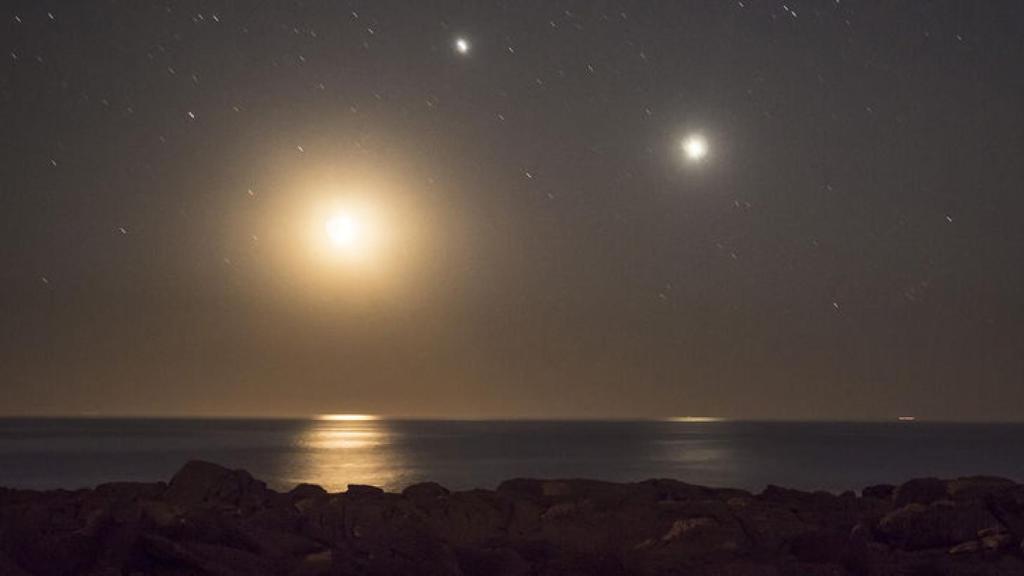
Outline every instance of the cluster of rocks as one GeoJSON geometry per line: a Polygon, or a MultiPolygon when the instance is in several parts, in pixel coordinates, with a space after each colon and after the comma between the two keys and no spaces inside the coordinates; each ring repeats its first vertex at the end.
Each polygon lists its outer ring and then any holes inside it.
{"type": "Polygon", "coordinates": [[[898,486],[875,486],[838,495],[770,487],[758,494],[732,489],[713,489],[665,479],[623,484],[586,480],[509,480],[495,490],[450,491],[434,483],[412,485],[399,494],[368,486],[350,486],[346,492],[333,494],[313,485],[301,485],[286,494],[273,491],[244,471],[229,470],[207,462],[189,462],[168,483],[113,483],[87,490],[46,492],[0,489],[0,574],[5,576],[328,575],[516,576],[537,575],[837,576],[850,575],[1024,575],[1024,485],[1000,478],[918,479],[898,486]]]}

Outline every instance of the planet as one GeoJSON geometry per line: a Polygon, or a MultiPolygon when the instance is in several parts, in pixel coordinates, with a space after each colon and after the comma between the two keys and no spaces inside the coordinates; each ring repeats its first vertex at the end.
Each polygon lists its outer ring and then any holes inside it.
{"type": "Polygon", "coordinates": [[[682,143],[682,149],[687,160],[694,162],[701,162],[706,158],[709,152],[709,145],[707,140],[703,135],[697,134],[691,134],[684,139],[682,143]]]}

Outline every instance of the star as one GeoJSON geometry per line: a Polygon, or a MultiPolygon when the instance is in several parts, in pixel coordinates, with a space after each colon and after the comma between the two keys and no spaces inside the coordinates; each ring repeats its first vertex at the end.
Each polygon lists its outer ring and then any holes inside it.
{"type": "Polygon", "coordinates": [[[462,37],[457,37],[454,42],[454,47],[455,51],[462,55],[468,55],[470,50],[471,46],[469,42],[466,38],[462,37]]]}

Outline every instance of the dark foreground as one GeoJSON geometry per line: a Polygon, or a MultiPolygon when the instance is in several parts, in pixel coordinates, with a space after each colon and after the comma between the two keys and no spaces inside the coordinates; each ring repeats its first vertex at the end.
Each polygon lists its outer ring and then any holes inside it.
{"type": "Polygon", "coordinates": [[[898,486],[873,486],[858,495],[801,492],[772,486],[756,496],[742,490],[705,488],[667,479],[621,484],[584,480],[508,480],[496,490],[451,492],[436,484],[417,484],[396,495],[369,486],[350,486],[346,493],[329,494],[317,486],[302,485],[287,493],[274,492],[244,471],[232,471],[204,462],[190,462],[168,483],[116,483],[90,490],[38,492],[0,488],[0,575],[150,575],[478,575],[482,576],[663,574],[743,576],[940,575],[1024,575],[1024,485],[997,478],[917,479],[898,486]]]}

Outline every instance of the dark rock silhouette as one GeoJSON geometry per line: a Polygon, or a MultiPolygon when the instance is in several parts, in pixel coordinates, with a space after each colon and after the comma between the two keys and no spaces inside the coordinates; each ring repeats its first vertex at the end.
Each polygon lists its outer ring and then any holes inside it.
{"type": "Polygon", "coordinates": [[[351,486],[347,492],[330,494],[318,486],[301,485],[286,493],[275,492],[246,472],[203,462],[189,462],[168,483],[113,483],[87,490],[43,492],[0,488],[0,576],[100,576],[417,575],[430,576],[623,575],[770,576],[1024,575],[1024,485],[1000,478],[918,479],[896,486],[872,486],[857,494],[810,493],[771,486],[757,495],[740,490],[707,488],[666,479],[624,484],[585,480],[509,480],[494,490],[452,492],[434,483],[413,484],[397,495],[369,486],[351,486]]]}

